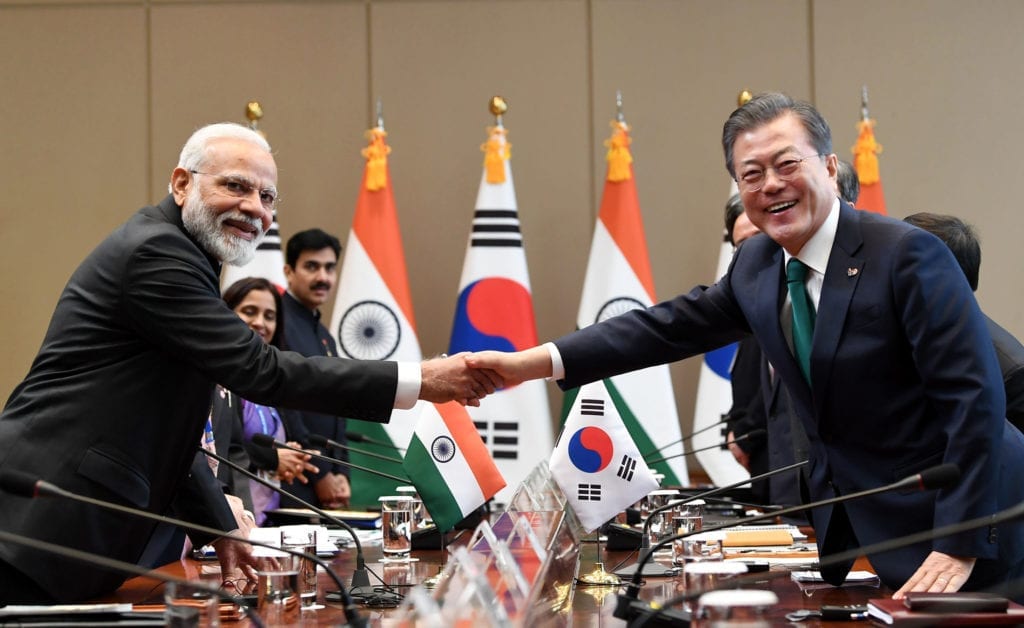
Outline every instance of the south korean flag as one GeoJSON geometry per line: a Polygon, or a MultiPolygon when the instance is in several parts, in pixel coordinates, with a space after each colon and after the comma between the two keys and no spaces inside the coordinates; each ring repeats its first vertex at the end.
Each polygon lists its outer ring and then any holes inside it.
{"type": "Polygon", "coordinates": [[[603,382],[599,381],[581,388],[567,417],[561,434],[549,462],[551,474],[562,490],[587,532],[592,531],[659,486],[628,432],[603,382]]]}

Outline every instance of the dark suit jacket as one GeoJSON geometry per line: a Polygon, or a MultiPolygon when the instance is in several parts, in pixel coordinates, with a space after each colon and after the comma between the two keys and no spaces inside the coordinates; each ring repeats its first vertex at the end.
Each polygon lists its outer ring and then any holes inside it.
{"type": "MultiPolygon", "coordinates": [[[[75,271],[61,295],[41,349],[24,381],[15,389],[0,417],[0,468],[25,471],[72,491],[162,513],[171,505],[195,455],[216,381],[247,399],[263,403],[386,421],[390,415],[396,390],[397,366],[392,362],[307,358],[267,346],[222,302],[218,287],[219,266],[183,230],[180,208],[169,195],[159,205],[143,208],[102,242],[75,271]]],[[[132,562],[138,558],[154,527],[150,522],[52,498],[31,500],[0,493],[0,529],[132,562]]],[[[87,599],[115,589],[126,577],[10,544],[2,544],[0,557],[64,601],[87,599]]],[[[226,527],[223,517],[209,517],[210,505],[194,514],[196,522],[226,527]]],[[[212,506],[226,508],[221,495],[212,506]]]]}
{"type": "Polygon", "coordinates": [[[1024,345],[1008,331],[986,316],[988,326],[1002,373],[1006,395],[1006,416],[1009,421],[1020,430],[1024,431],[1024,345]]]}
{"type": "MultiPolygon", "coordinates": [[[[782,332],[780,316],[785,294],[782,249],[765,235],[754,236],[738,249],[727,275],[713,287],[698,287],[688,294],[646,309],[629,312],[556,341],[564,362],[567,387],[706,352],[752,331],[787,388],[810,441],[809,496],[816,500],[881,486],[941,462],[955,463],[963,472],[958,486],[935,493],[887,494],[848,503],[846,509],[856,537],[831,538],[830,509],[819,509],[812,515],[822,551],[859,543],[863,545],[992,513],[1021,500],[1024,471],[1024,438],[1017,430],[1005,429],[1005,400],[999,369],[984,319],[960,270],[946,246],[934,236],[889,218],[855,210],[843,203],[819,304],[811,357],[812,387],[804,380],[782,332]]],[[[997,531],[979,530],[871,557],[874,566],[888,586],[900,586],[932,548],[949,554],[979,557],[970,585],[975,586],[1019,567],[1024,555],[1021,524],[997,531]]]]}

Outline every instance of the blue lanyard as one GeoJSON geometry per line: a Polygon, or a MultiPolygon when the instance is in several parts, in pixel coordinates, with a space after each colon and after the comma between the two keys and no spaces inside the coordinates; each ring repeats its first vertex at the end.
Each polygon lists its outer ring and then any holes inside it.
{"type": "Polygon", "coordinates": [[[274,424],[272,430],[268,429],[267,423],[263,411],[264,407],[257,404],[256,410],[260,420],[262,431],[262,433],[273,436],[276,432],[277,424],[277,419],[272,412],[271,417],[274,424]]]}

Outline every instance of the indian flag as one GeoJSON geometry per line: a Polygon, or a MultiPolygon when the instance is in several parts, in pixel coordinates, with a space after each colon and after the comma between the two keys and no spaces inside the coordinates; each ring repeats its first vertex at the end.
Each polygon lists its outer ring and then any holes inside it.
{"type": "MultiPolygon", "coordinates": [[[[594,233],[576,326],[582,328],[632,309],[650,307],[655,301],[655,292],[633,171],[628,125],[621,119],[612,122],[612,136],[606,143],[608,170],[599,214],[594,233]]],[[[668,366],[660,365],[610,378],[606,383],[609,394],[631,437],[643,455],[658,450],[658,458],[683,453],[678,413],[668,366]]],[[[686,485],[689,479],[684,457],[653,464],[655,470],[665,475],[665,485],[686,485]]],[[[563,420],[576,400],[576,391],[569,391],[563,405],[563,420]]]]}
{"type": "MultiPolygon", "coordinates": [[[[385,143],[386,134],[382,121],[367,132],[368,146],[362,151],[366,164],[352,225],[347,243],[330,327],[342,355],[351,358],[420,362],[422,356],[415,325],[405,260],[388,166],[389,146],[385,143]]],[[[347,430],[393,446],[375,453],[393,454],[396,448],[404,448],[409,443],[420,408],[426,404],[422,402],[410,410],[394,410],[388,424],[352,420],[347,423],[347,430]]],[[[379,495],[393,494],[397,482],[352,469],[352,505],[375,504],[379,495]]],[[[350,452],[349,458],[352,463],[400,476],[398,463],[383,462],[356,452],[350,452]]]]}
{"type": "Polygon", "coordinates": [[[507,485],[465,409],[455,401],[444,404],[425,404],[408,447],[403,465],[419,494],[436,527],[443,532],[452,529],[457,523],[483,504],[507,485]]]}

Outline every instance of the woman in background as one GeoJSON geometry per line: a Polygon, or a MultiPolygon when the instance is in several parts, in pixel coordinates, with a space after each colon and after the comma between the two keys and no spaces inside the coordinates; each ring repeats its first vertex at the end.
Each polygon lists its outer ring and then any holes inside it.
{"type": "MultiPolygon", "coordinates": [[[[309,462],[310,455],[290,450],[256,446],[251,443],[253,435],[259,433],[266,434],[281,442],[285,442],[294,447],[303,447],[297,440],[301,435],[291,434],[277,409],[242,399],[242,424],[241,429],[252,466],[264,478],[278,484],[283,480],[289,484],[296,480],[304,484],[309,482],[305,472],[317,473],[318,469],[309,462]]],[[[233,283],[223,294],[224,301],[265,343],[282,348],[284,328],[280,294],[270,282],[264,278],[248,277],[233,283]]],[[[256,482],[249,482],[257,525],[262,525],[266,519],[266,511],[276,509],[280,504],[280,494],[256,482]]]]}

